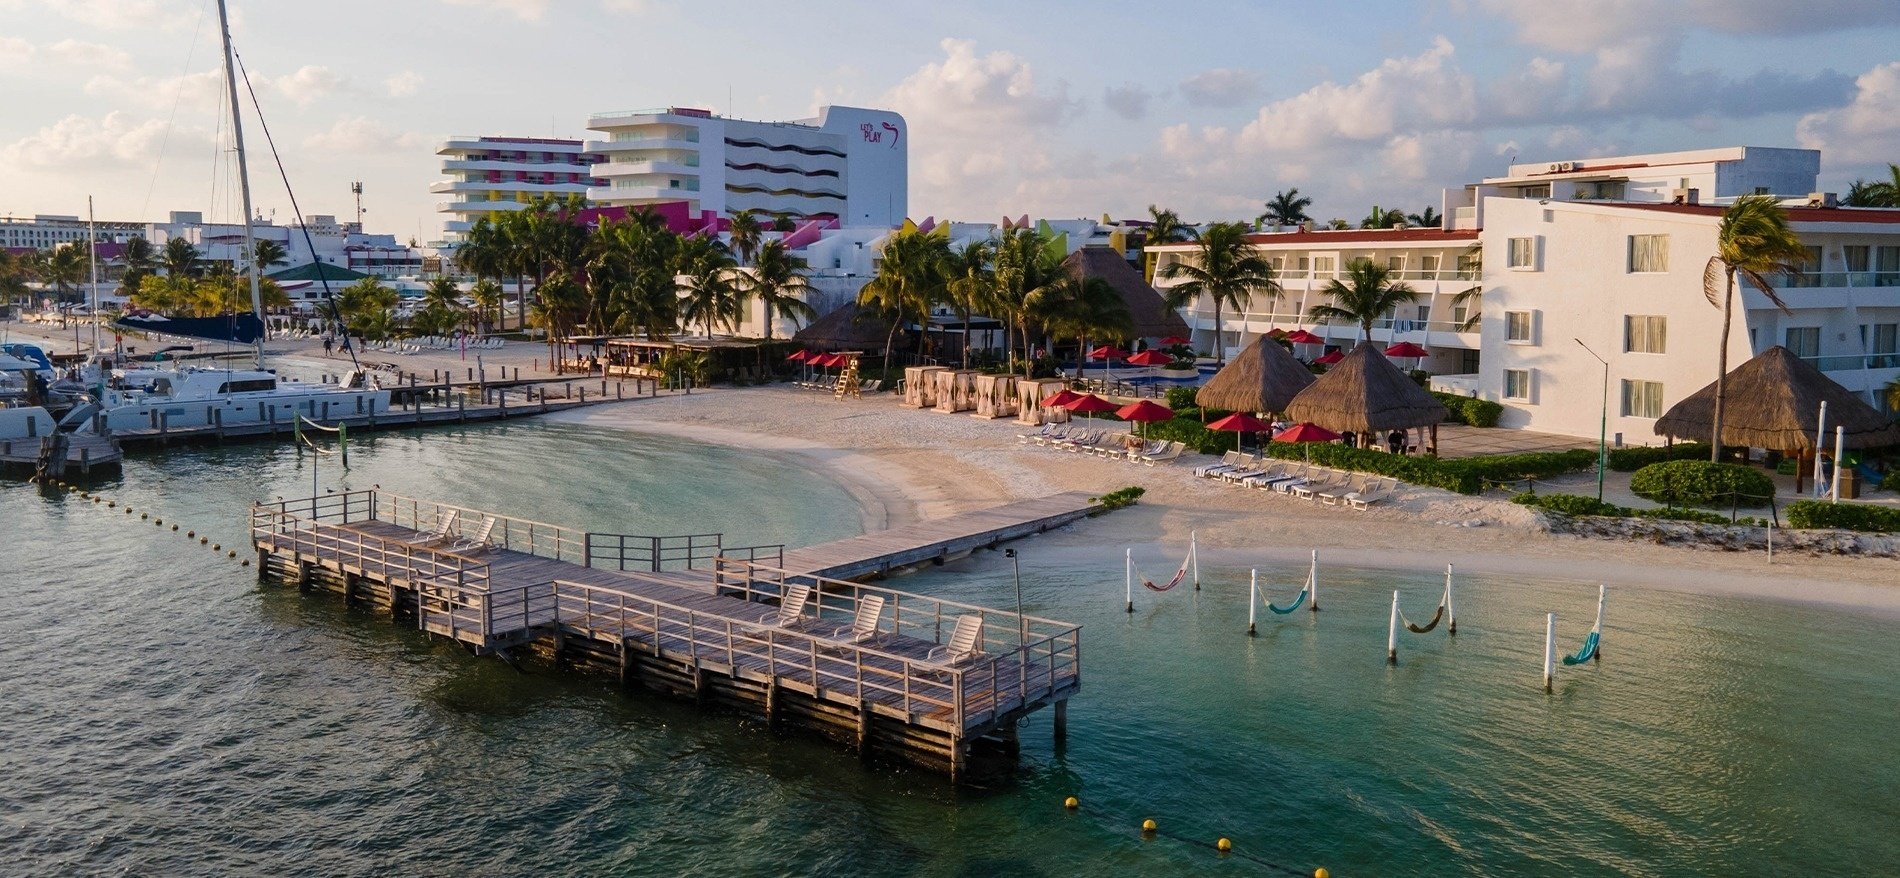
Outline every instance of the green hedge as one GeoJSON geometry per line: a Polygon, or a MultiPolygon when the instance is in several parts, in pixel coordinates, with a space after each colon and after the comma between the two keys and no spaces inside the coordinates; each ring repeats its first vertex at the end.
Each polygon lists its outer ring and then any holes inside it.
{"type": "Polygon", "coordinates": [[[1590,451],[1545,452],[1445,460],[1427,456],[1406,456],[1333,444],[1311,443],[1304,445],[1270,443],[1263,451],[1269,456],[1282,459],[1307,459],[1325,466],[1389,476],[1411,484],[1440,488],[1466,494],[1479,494],[1491,483],[1511,482],[1527,478],[1542,478],[1588,468],[1595,463],[1595,453],[1590,451]]]}
{"type": "Polygon", "coordinates": [[[1900,491],[1900,467],[1896,467],[1885,475],[1879,485],[1882,490],[1900,491]]]}
{"type": "Polygon", "coordinates": [[[1900,532],[1900,509],[1865,504],[1845,503],[1832,503],[1810,500],[1800,500],[1786,506],[1789,523],[1796,528],[1829,528],[1871,532],[1900,532]]]}
{"type": "Polygon", "coordinates": [[[1492,401],[1456,394],[1433,391],[1432,395],[1448,409],[1448,422],[1484,428],[1495,427],[1503,411],[1503,405],[1492,401]]]}
{"type": "MultiPolygon", "coordinates": [[[[1632,517],[1650,519],[1677,520],[1708,524],[1728,524],[1733,523],[1725,516],[1710,511],[1677,508],[1633,509],[1579,495],[1523,493],[1513,497],[1513,502],[1567,515],[1590,515],[1612,517],[1632,517]]],[[[1756,523],[1753,518],[1738,523],[1749,524],[1756,523]]]]}
{"type": "Polygon", "coordinates": [[[1631,490],[1639,496],[1658,502],[1704,505],[1718,504],[1752,507],[1765,505],[1775,492],[1773,482],[1767,474],[1748,466],[1703,461],[1679,460],[1647,465],[1636,471],[1631,478],[1631,490]]]}
{"type": "Polygon", "coordinates": [[[1621,472],[1630,472],[1655,463],[1678,460],[1708,460],[1710,447],[1705,443],[1688,442],[1667,446],[1632,447],[1609,450],[1609,469],[1621,472]]]}
{"type": "Polygon", "coordinates": [[[1204,454],[1222,454],[1234,448],[1235,441],[1234,434],[1210,430],[1196,417],[1179,416],[1168,421],[1144,424],[1141,432],[1151,440],[1170,440],[1182,442],[1188,449],[1204,454]]]}
{"type": "Polygon", "coordinates": [[[1197,406],[1195,398],[1198,391],[1197,387],[1177,387],[1169,387],[1166,391],[1166,405],[1178,413],[1185,409],[1197,406]]]}

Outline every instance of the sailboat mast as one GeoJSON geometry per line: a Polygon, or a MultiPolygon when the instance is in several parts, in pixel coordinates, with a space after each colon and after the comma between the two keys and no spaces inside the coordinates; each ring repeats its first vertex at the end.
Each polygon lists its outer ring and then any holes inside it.
{"type": "MultiPolygon", "coordinates": [[[[257,261],[257,253],[252,225],[253,215],[238,90],[234,69],[234,55],[225,0],[217,0],[223,48],[224,68],[227,83],[243,213],[245,261],[249,269],[249,285],[253,312],[261,326],[265,324],[257,261]]],[[[257,342],[257,357],[260,367],[262,363],[264,335],[260,335],[257,342]]]]}
{"type": "Polygon", "coordinates": [[[98,284],[96,223],[94,215],[93,198],[88,195],[88,222],[90,285],[90,306],[92,322],[92,345],[94,356],[98,355],[100,351],[98,284]]]}

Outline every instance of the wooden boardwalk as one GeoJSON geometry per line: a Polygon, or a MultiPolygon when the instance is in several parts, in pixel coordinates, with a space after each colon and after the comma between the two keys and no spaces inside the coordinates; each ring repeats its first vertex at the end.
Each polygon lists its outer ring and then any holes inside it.
{"type": "MultiPolygon", "coordinates": [[[[780,547],[728,547],[715,535],[644,537],[589,533],[368,490],[259,505],[252,508],[252,531],[262,579],[272,574],[388,608],[393,616],[482,652],[533,651],[555,661],[616,674],[624,686],[640,685],[763,714],[768,724],[805,728],[853,743],[860,754],[879,753],[965,779],[972,746],[986,742],[1013,749],[1018,719],[1053,704],[1060,735],[1067,701],[1080,687],[1079,626],[835,579],[786,567],[780,547]],[[954,657],[945,650],[960,619],[978,632],[973,653],[954,657]]],[[[1067,497],[1052,510],[1081,501],[1067,497]]]]}
{"type": "Polygon", "coordinates": [[[1084,517],[1095,508],[1091,494],[1068,492],[907,525],[881,532],[844,539],[787,552],[783,564],[785,569],[832,578],[852,580],[885,575],[896,569],[943,560],[1070,523],[1084,517]]]}

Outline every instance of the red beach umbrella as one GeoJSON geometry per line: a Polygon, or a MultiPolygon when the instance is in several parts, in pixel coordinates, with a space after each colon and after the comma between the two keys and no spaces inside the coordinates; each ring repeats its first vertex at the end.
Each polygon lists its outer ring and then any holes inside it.
{"type": "Polygon", "coordinates": [[[1094,360],[1125,360],[1130,356],[1127,352],[1111,345],[1103,345],[1089,351],[1088,358],[1094,360]]]}
{"type": "Polygon", "coordinates": [[[1303,422],[1294,426],[1281,431],[1272,437],[1272,441],[1279,442],[1298,443],[1336,441],[1341,438],[1340,434],[1334,432],[1310,423],[1303,422]]]}
{"type": "Polygon", "coordinates": [[[811,357],[811,353],[803,349],[799,349],[788,356],[787,360],[796,363],[803,363],[808,361],[811,357]]]}
{"type": "Polygon", "coordinates": [[[1115,411],[1117,407],[1113,403],[1093,394],[1083,394],[1064,406],[1071,412],[1080,412],[1091,415],[1100,412],[1115,411]]]}
{"type": "Polygon", "coordinates": [[[1140,423],[1171,420],[1175,415],[1172,409],[1149,400],[1140,400],[1135,403],[1124,406],[1117,410],[1117,415],[1125,420],[1140,423]]]}
{"type": "Polygon", "coordinates": [[[1241,433],[1263,433],[1271,430],[1271,424],[1263,421],[1247,413],[1236,412],[1206,425],[1209,430],[1236,432],[1236,451],[1240,449],[1241,433]]]}
{"type": "Polygon", "coordinates": [[[1324,342],[1323,338],[1312,333],[1304,329],[1299,329],[1284,336],[1288,341],[1299,344],[1319,344],[1324,342]]]}
{"type": "Polygon", "coordinates": [[[1342,361],[1346,356],[1339,351],[1335,351],[1318,357],[1313,362],[1326,365],[1332,365],[1342,361]]]}
{"type": "Polygon", "coordinates": [[[1158,339],[1158,343],[1163,346],[1168,346],[1185,345],[1190,344],[1190,339],[1178,336],[1169,336],[1158,339]]]}
{"type": "Polygon", "coordinates": [[[1126,362],[1133,365],[1148,366],[1158,366],[1170,364],[1173,359],[1171,355],[1155,349],[1149,349],[1127,357],[1126,362]]]}
{"type": "Polygon", "coordinates": [[[1430,355],[1430,351],[1419,345],[1408,341],[1394,344],[1384,349],[1384,353],[1389,357],[1414,358],[1422,358],[1430,355]]]}
{"type": "Polygon", "coordinates": [[[1040,400],[1039,407],[1046,408],[1067,407],[1082,397],[1068,389],[1064,388],[1040,400]]]}

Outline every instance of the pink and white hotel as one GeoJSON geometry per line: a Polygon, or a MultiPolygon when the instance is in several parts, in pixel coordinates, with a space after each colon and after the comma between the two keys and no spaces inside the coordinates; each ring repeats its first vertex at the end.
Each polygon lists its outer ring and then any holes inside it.
{"type": "Polygon", "coordinates": [[[453,136],[438,147],[436,155],[443,156],[444,179],[431,185],[430,192],[451,196],[450,200],[437,203],[437,211],[445,215],[444,230],[449,241],[457,240],[480,216],[521,209],[532,196],[564,197],[571,194],[586,195],[590,187],[605,185],[593,175],[593,166],[605,160],[604,155],[586,150],[581,140],[487,136],[453,136]]]}

